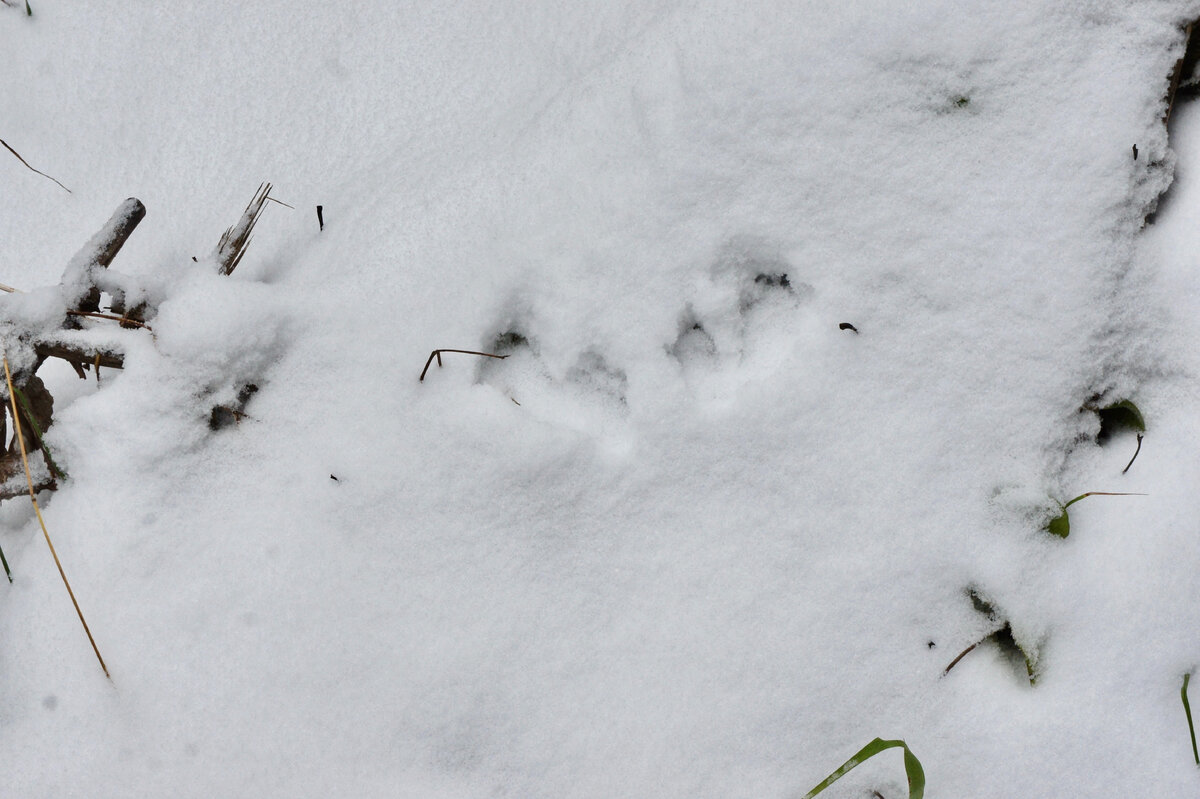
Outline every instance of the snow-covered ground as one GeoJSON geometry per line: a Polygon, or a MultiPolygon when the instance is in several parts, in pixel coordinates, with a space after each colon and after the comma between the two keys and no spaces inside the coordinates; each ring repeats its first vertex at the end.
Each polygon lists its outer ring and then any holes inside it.
{"type": "MultiPolygon", "coordinates": [[[[66,263],[128,195],[150,210],[113,265],[165,298],[149,333],[87,323],[125,353],[125,369],[84,385],[66,367],[45,376],[58,400],[48,441],[72,477],[44,501],[46,522],[113,678],[104,680],[25,500],[0,505],[0,539],[16,581],[0,584],[0,794],[18,796],[799,797],[873,737],[904,738],[924,765],[930,797],[1195,796],[1200,783],[1178,695],[1183,675],[1200,666],[1200,459],[1200,283],[1194,219],[1200,195],[1200,108],[1181,106],[1171,129],[1181,179],[1151,228],[1141,222],[1177,166],[1161,122],[1168,79],[1197,3],[1171,0],[848,3],[484,0],[456,4],[299,1],[91,4],[31,0],[33,15],[0,6],[0,137],[72,194],[0,154],[0,283],[28,290],[57,283],[66,263]],[[262,180],[294,210],[271,204],[238,271],[219,277],[207,256],[262,180]],[[1144,412],[1148,433],[1134,465],[1132,432],[1095,445],[1099,419],[1081,406],[1129,398],[1144,412]],[[1037,664],[1032,687],[1021,664],[987,642],[942,674],[955,656],[1003,623],[1037,664]],[[248,381],[260,385],[239,425],[211,432],[208,412],[248,381]],[[1042,530],[1060,502],[1089,491],[1146,493],[1073,504],[1067,540],[1042,530]],[[511,351],[503,362],[452,353],[416,380],[435,347],[511,351]],[[993,605],[994,620],[975,609],[969,591],[993,605]]],[[[899,754],[890,751],[853,771],[824,796],[907,796],[899,754]]],[[[21,347],[7,321],[30,299],[0,297],[5,351],[21,347]]]]}

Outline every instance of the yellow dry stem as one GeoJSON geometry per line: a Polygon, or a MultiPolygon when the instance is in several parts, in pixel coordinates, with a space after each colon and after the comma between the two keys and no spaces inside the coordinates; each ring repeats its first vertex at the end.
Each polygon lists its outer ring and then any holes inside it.
{"type": "Polygon", "coordinates": [[[11,404],[15,430],[21,453],[31,501],[51,554],[95,654],[107,678],[111,680],[111,676],[100,653],[70,585],[50,537],[39,507],[36,498],[21,427],[10,369],[6,355],[2,355],[3,365],[11,404]]]}

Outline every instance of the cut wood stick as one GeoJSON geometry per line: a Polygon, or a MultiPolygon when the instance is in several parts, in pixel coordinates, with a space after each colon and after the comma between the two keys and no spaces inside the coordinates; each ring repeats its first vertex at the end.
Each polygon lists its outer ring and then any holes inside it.
{"type": "Polygon", "coordinates": [[[14,149],[6,142],[0,138],[0,144],[21,162],[25,167],[39,175],[54,182],[67,192],[72,193],[70,189],[68,188],[59,181],[51,176],[33,167],[14,149]]]}
{"type": "Polygon", "coordinates": [[[116,210],[106,223],[84,246],[72,260],[85,260],[105,268],[109,267],[129,237],[146,215],[146,209],[143,203],[136,198],[127,198],[116,210]]]}
{"type": "Polygon", "coordinates": [[[94,312],[99,310],[101,291],[96,287],[93,271],[96,267],[108,268],[127,240],[146,214],[145,206],[136,198],[127,198],[105,224],[73,257],[64,271],[62,283],[81,293],[69,299],[74,305],[73,310],[94,312]]]}
{"type": "Polygon", "coordinates": [[[6,354],[2,357],[17,438],[19,444],[31,502],[56,566],[95,654],[106,677],[111,681],[111,676],[103,659],[71,587],[51,539],[38,505],[20,422],[15,391],[6,354]]]}

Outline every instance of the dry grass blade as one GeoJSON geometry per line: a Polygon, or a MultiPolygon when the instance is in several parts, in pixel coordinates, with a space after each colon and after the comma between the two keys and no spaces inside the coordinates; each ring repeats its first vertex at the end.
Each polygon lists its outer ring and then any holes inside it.
{"type": "Polygon", "coordinates": [[[4,354],[3,363],[10,399],[15,429],[22,457],[22,461],[27,479],[29,494],[38,520],[54,561],[90,643],[106,677],[111,680],[111,676],[101,655],[70,585],[50,537],[39,507],[36,498],[23,435],[19,421],[20,417],[17,406],[16,395],[7,358],[4,354]]]}
{"type": "Polygon", "coordinates": [[[0,144],[6,149],[31,171],[54,182],[70,194],[71,190],[64,185],[59,181],[51,176],[38,170],[25,161],[22,156],[9,145],[4,140],[0,139],[0,144]]]}
{"type": "Polygon", "coordinates": [[[269,199],[268,195],[272,187],[270,183],[262,183],[242,215],[236,224],[225,231],[218,244],[216,253],[220,274],[229,275],[235,270],[245,253],[251,238],[252,232],[269,199]]]}

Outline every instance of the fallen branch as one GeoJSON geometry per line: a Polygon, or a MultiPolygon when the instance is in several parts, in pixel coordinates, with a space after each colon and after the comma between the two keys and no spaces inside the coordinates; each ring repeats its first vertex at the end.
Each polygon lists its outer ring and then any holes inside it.
{"type": "Polygon", "coordinates": [[[73,257],[64,271],[62,284],[79,293],[67,299],[75,311],[98,312],[101,292],[96,284],[98,276],[96,270],[108,268],[127,240],[147,213],[145,207],[137,198],[128,198],[118,208],[106,223],[73,257]]]}
{"type": "Polygon", "coordinates": [[[80,367],[96,365],[119,369],[123,369],[123,355],[112,351],[90,350],[57,343],[37,343],[35,347],[35,352],[40,360],[50,357],[58,358],[80,367]]]}

